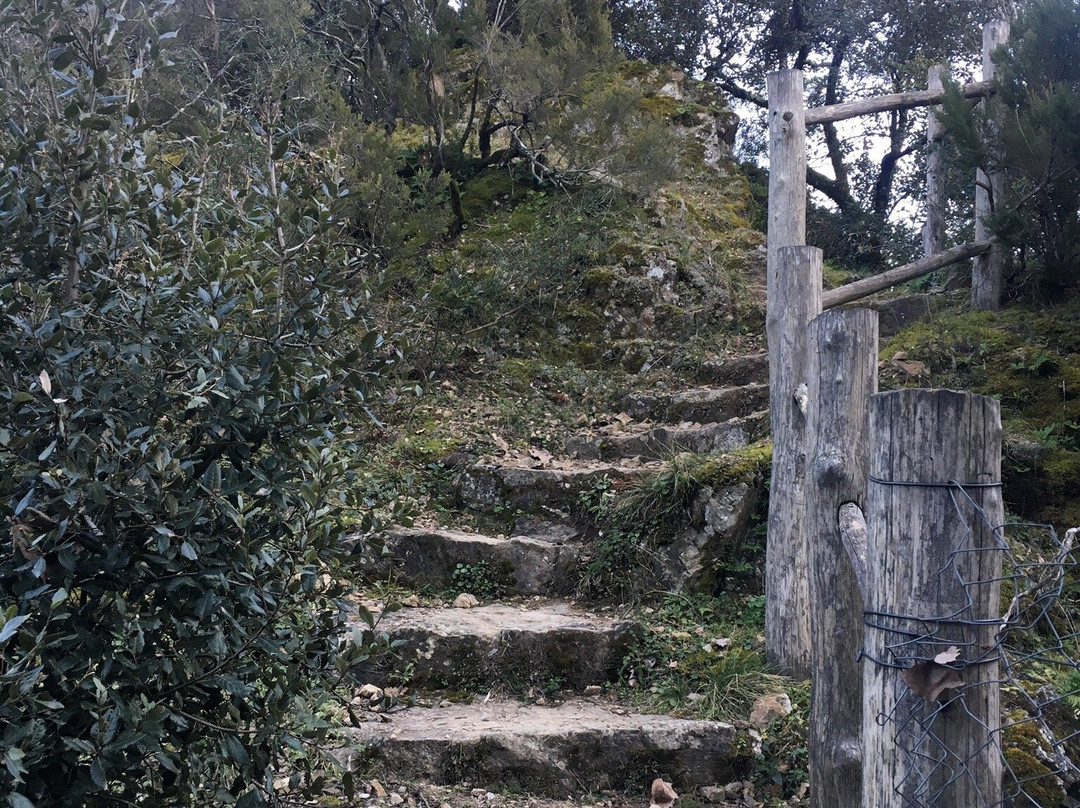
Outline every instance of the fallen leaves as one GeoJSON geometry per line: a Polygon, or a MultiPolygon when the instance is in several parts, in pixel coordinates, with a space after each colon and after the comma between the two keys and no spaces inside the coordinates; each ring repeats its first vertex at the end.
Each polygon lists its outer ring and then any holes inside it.
{"type": "Polygon", "coordinates": [[[933,659],[920,661],[902,672],[901,677],[905,684],[917,695],[929,702],[936,702],[948,690],[962,687],[964,682],[958,670],[948,666],[959,659],[961,653],[957,647],[951,646],[944,651],[937,654],[933,659]]]}

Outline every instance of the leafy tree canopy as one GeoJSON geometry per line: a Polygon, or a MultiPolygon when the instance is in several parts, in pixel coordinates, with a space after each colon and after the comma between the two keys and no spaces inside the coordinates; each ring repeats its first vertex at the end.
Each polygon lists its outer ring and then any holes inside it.
{"type": "MultiPolygon", "coordinates": [[[[716,83],[736,97],[764,109],[765,74],[774,69],[796,68],[805,72],[808,105],[833,104],[877,94],[925,89],[927,67],[933,64],[970,64],[979,51],[981,25],[998,14],[995,2],[958,0],[911,2],[891,0],[739,0],[733,3],[701,0],[683,3],[660,0],[610,0],[615,38],[630,54],[650,60],[672,61],[716,83]]],[[[826,236],[831,254],[847,253],[855,265],[880,263],[882,248],[898,235],[887,223],[898,202],[921,192],[921,161],[907,158],[921,154],[925,146],[924,113],[910,110],[899,110],[860,120],[864,135],[846,138],[833,123],[812,128],[809,134],[828,164],[828,171],[808,170],[808,183],[834,205],[838,215],[823,214],[826,233],[811,224],[811,238],[826,236]],[[883,154],[871,156],[870,141],[886,146],[883,154]]],[[[761,140],[749,143],[751,149],[763,146],[761,140]]]]}
{"type": "Polygon", "coordinates": [[[1043,0],[1026,9],[1012,27],[1008,43],[996,52],[995,96],[978,110],[962,99],[956,84],[951,85],[940,117],[949,134],[963,170],[1005,171],[1006,197],[993,201],[992,231],[1016,255],[1013,283],[1045,297],[1055,298],[1080,281],[1080,7],[1069,0],[1043,0]]]}

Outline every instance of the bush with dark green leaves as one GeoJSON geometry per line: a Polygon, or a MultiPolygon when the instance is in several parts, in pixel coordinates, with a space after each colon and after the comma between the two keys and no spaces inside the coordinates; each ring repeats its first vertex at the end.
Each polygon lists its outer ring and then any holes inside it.
{"type": "Polygon", "coordinates": [[[367,315],[379,285],[350,239],[347,198],[330,144],[300,150],[275,119],[206,106],[218,124],[177,141],[147,125],[140,106],[153,82],[167,81],[168,3],[0,2],[0,347],[0,804],[14,808],[131,805],[260,805],[279,801],[281,790],[317,787],[318,762],[303,753],[326,737],[325,707],[336,683],[373,638],[365,631],[357,644],[344,637],[342,530],[366,517],[349,495],[353,463],[361,456],[372,403],[393,357],[367,315]]]}

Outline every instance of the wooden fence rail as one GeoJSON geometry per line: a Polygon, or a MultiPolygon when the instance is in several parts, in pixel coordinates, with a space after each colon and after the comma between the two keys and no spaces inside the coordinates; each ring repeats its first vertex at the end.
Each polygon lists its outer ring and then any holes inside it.
{"type": "MultiPolygon", "coordinates": [[[[940,104],[944,98],[944,90],[939,88],[880,96],[848,103],[817,107],[806,110],[804,118],[806,126],[839,121],[876,113],[940,104]]],[[[987,96],[993,93],[993,83],[989,81],[980,81],[967,84],[960,88],[964,98],[979,99],[987,96]]]]}
{"type": "Polygon", "coordinates": [[[822,307],[827,309],[864,298],[871,294],[920,277],[963,260],[987,253],[994,246],[989,240],[963,244],[882,273],[824,292],[822,296],[822,307]]]}

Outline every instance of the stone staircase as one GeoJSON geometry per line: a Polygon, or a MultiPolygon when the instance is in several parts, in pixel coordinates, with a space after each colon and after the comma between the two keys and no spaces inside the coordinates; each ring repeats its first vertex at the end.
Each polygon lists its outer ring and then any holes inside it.
{"type": "MultiPolygon", "coordinates": [[[[381,536],[387,552],[365,559],[373,581],[391,578],[405,588],[429,592],[446,591],[461,569],[480,569],[499,600],[466,608],[476,600],[463,595],[454,606],[421,607],[415,597],[409,607],[383,614],[377,626],[394,645],[394,653],[355,672],[375,710],[359,712],[365,719],[348,731],[348,740],[386,779],[447,784],[456,783],[563,798],[611,790],[642,795],[655,776],[672,782],[677,790],[721,785],[749,777],[758,736],[746,726],[637,713],[618,702],[613,688],[630,645],[642,634],[642,626],[619,616],[616,608],[574,599],[580,572],[596,533],[574,511],[581,493],[599,484],[623,487],[661,470],[676,452],[719,453],[742,449],[767,431],[767,386],[756,380],[768,373],[763,355],[733,359],[709,372],[724,385],[628,397],[608,427],[569,437],[561,457],[483,459],[458,466],[454,487],[461,504],[494,522],[514,513],[513,527],[495,535],[438,527],[394,529],[381,536]],[[415,700],[410,706],[390,704],[383,695],[404,683],[415,700]]],[[[745,527],[758,496],[754,486],[740,483],[699,492],[690,522],[658,556],[650,585],[674,589],[709,588],[707,563],[709,543],[721,543],[745,527]]]]}
{"type": "MultiPolygon", "coordinates": [[[[371,578],[434,593],[452,588],[457,570],[482,568],[497,597],[467,609],[443,604],[424,608],[414,595],[411,606],[383,615],[378,627],[395,647],[395,655],[354,672],[361,683],[358,721],[346,733],[350,751],[365,761],[365,771],[395,783],[402,795],[419,783],[463,794],[461,805],[495,804],[496,793],[536,795],[517,805],[565,807],[590,798],[598,806],[642,806],[649,782],[659,776],[699,803],[727,806],[762,806],[761,795],[749,781],[763,737],[747,723],[731,724],[640,713],[620,701],[617,686],[626,654],[646,629],[610,605],[583,602],[577,595],[581,569],[591,554],[597,531],[574,511],[582,493],[601,484],[617,490],[663,470],[678,453],[714,454],[737,451],[768,434],[768,361],[766,353],[695,361],[673,368],[691,386],[676,390],[657,389],[625,396],[618,413],[567,439],[560,456],[449,458],[446,466],[456,471],[454,486],[459,502],[474,514],[505,527],[483,534],[465,526],[395,529],[382,536],[387,553],[366,559],[371,578]],[[390,696],[405,686],[410,698],[397,702],[390,696]]],[[[708,566],[710,547],[745,531],[759,492],[743,482],[700,491],[688,523],[673,543],[656,550],[649,586],[673,591],[715,588],[708,566]]],[[[881,312],[882,337],[931,314],[943,304],[941,296],[912,295],[870,304],[881,312]]],[[[791,805],[805,805],[805,785],[791,805]]],[[[765,787],[764,798],[774,800],[780,793],[765,787]]],[[[416,795],[407,808],[430,802],[416,795]]]]}

